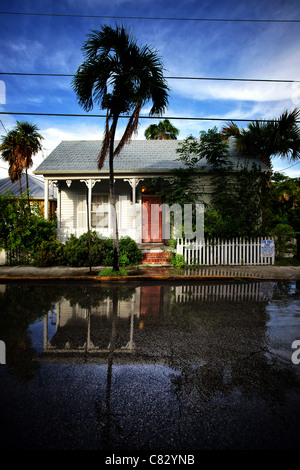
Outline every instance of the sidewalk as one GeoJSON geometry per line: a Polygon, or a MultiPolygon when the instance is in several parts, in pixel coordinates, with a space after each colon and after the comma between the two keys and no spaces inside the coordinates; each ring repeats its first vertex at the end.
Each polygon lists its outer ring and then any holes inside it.
{"type": "MultiPolygon", "coordinates": [[[[158,266],[149,268],[141,266],[133,271],[129,271],[129,275],[120,279],[129,281],[140,280],[193,280],[226,278],[231,279],[237,278],[272,279],[281,279],[300,280],[300,266],[277,266],[269,265],[267,266],[215,266],[193,269],[191,268],[181,272],[174,270],[174,268],[158,266]]],[[[92,271],[87,267],[78,268],[68,267],[47,267],[43,268],[28,266],[0,266],[0,283],[9,280],[72,280],[77,281],[82,280],[86,281],[90,280],[97,281],[118,281],[121,277],[114,277],[100,278],[99,273],[102,267],[92,267],[92,271]]]]}

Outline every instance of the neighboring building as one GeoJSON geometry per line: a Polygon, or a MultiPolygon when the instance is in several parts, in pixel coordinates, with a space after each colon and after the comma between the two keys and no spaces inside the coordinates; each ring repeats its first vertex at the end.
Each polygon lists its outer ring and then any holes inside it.
{"type": "MultiPolygon", "coordinates": [[[[28,177],[29,188],[30,198],[30,202],[39,204],[44,213],[44,181],[36,177],[29,174],[28,177]]],[[[4,194],[8,191],[12,192],[16,197],[20,197],[20,188],[19,181],[12,183],[9,177],[0,180],[0,194],[4,194]]],[[[56,215],[57,197],[57,191],[56,187],[52,186],[49,194],[48,201],[48,214],[50,214],[54,217],[56,215]]],[[[27,189],[26,179],[26,175],[22,174],[21,181],[22,193],[25,193],[27,189]]]]}
{"type": "MultiPolygon", "coordinates": [[[[54,184],[58,187],[57,200],[57,213],[58,233],[61,241],[65,241],[72,233],[78,236],[87,231],[89,220],[92,229],[104,236],[112,235],[112,228],[110,218],[109,191],[109,169],[107,157],[102,169],[98,170],[97,159],[102,143],[101,141],[62,141],[49,155],[34,172],[37,175],[43,175],[45,183],[45,201],[48,208],[49,194],[49,186],[54,184]]],[[[168,179],[171,169],[178,168],[183,164],[178,161],[179,155],[176,151],[180,142],[176,140],[133,140],[126,144],[114,161],[116,204],[120,237],[128,235],[140,243],[153,243],[163,242],[162,225],[162,214],[150,210],[158,206],[158,198],[147,190],[147,179],[161,176],[168,179]]],[[[198,168],[209,192],[210,176],[210,169],[204,163],[198,168]]],[[[237,163],[244,160],[232,150],[231,157],[233,165],[237,169],[237,163]]],[[[45,218],[49,214],[45,209],[45,218]]]]}

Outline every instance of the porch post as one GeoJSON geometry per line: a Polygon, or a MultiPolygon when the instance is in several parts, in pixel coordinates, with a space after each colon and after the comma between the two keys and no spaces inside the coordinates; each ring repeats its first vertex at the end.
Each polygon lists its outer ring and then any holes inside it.
{"type": "Polygon", "coordinates": [[[80,180],[80,182],[84,182],[86,185],[88,189],[88,198],[87,217],[87,229],[88,231],[91,227],[91,214],[92,194],[92,189],[94,186],[96,182],[100,182],[102,180],[98,179],[97,180],[93,179],[88,179],[86,180],[80,180]]]}
{"type": "Polygon", "coordinates": [[[61,221],[61,186],[58,182],[57,184],[57,208],[56,212],[57,216],[57,226],[58,232],[60,235],[61,221]]]}
{"type": "Polygon", "coordinates": [[[91,213],[92,195],[92,181],[90,178],[88,181],[88,225],[88,230],[92,229],[91,228],[91,213]]]}
{"type": "Polygon", "coordinates": [[[45,179],[44,182],[44,218],[47,219],[48,219],[48,211],[49,193],[49,183],[48,179],[45,179]]]}

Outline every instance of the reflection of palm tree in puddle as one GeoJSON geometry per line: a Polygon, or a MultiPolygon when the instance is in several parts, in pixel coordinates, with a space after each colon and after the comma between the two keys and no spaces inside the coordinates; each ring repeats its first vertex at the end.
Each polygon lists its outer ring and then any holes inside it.
{"type": "Polygon", "coordinates": [[[108,348],[108,354],[107,377],[106,389],[105,408],[103,406],[100,399],[95,402],[95,410],[99,427],[101,431],[101,437],[103,441],[109,442],[112,429],[113,425],[120,436],[123,432],[122,428],[117,421],[115,414],[111,412],[111,399],[112,377],[113,362],[114,354],[116,348],[116,344],[117,328],[116,328],[118,309],[118,286],[113,290],[112,301],[113,299],[112,320],[111,333],[110,342],[108,348]]]}

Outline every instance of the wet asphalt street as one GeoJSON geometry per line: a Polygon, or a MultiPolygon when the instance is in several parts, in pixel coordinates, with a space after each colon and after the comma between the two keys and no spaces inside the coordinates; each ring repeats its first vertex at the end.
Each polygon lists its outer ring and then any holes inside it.
{"type": "Polygon", "coordinates": [[[134,452],[195,453],[207,450],[299,450],[300,444],[300,364],[291,357],[298,359],[297,351],[292,349],[292,342],[300,339],[300,302],[298,281],[285,274],[285,279],[261,280],[206,279],[196,283],[146,281],[114,283],[42,282],[2,282],[0,292],[0,337],[6,342],[7,364],[0,366],[1,435],[0,450],[96,450],[108,455],[134,452]]]}

